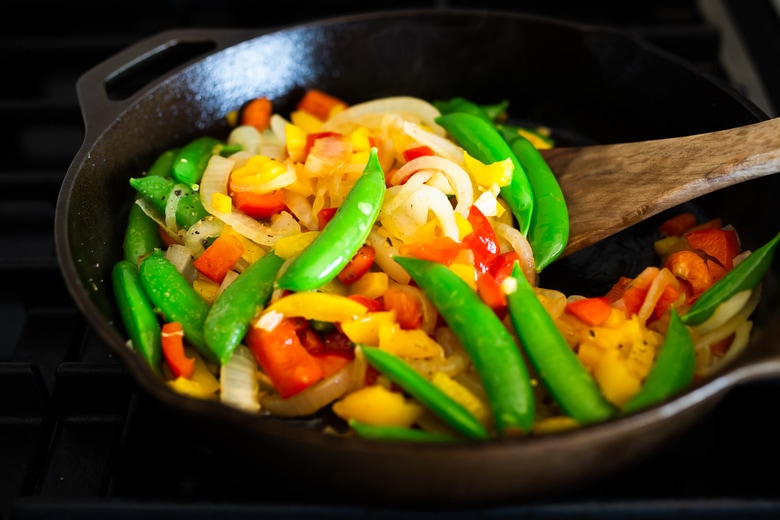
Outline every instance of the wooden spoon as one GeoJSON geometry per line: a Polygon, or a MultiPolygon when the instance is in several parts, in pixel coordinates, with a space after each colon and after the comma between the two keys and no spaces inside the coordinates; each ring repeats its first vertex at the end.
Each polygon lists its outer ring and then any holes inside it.
{"type": "Polygon", "coordinates": [[[570,220],[570,236],[564,255],[580,250],[660,212],[700,196],[737,183],[780,172],[780,117],[727,130],[681,137],[635,142],[577,147],[563,147],[541,151],[557,178],[568,205],[570,220]]]}

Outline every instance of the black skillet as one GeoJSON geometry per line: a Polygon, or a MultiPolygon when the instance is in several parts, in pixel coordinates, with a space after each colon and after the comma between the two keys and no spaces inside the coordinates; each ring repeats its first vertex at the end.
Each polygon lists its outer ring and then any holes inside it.
{"type": "MultiPolygon", "coordinates": [[[[549,125],[560,144],[623,142],[701,133],[757,122],[768,117],[734,90],[632,35],[618,31],[517,14],[450,10],[397,12],[346,17],[268,32],[257,30],[174,30],[142,41],[86,72],[77,83],[87,135],[65,178],[56,210],[56,244],[63,275],[78,307],[101,338],[120,358],[146,393],[206,433],[208,441],[228,457],[236,455],[305,489],[353,503],[438,506],[494,504],[531,500],[582,488],[643,458],[702,418],[733,385],[780,374],[777,310],[777,262],[767,277],[749,348],[732,366],[667,402],[643,412],[574,431],[542,437],[449,446],[408,445],[341,438],[320,433],[321,419],[288,422],[249,415],[214,402],[197,401],[175,394],[162,384],[127,346],[110,287],[110,269],[121,254],[122,233],[133,195],[126,180],[144,170],[160,152],[203,134],[226,135],[225,115],[253,96],[268,95],[284,114],[307,88],[317,87],[353,103],[390,95],[412,95],[431,100],[462,96],[485,104],[509,99],[511,113],[521,120],[549,125]]],[[[707,217],[719,216],[739,230],[745,248],[755,249],[776,233],[780,221],[776,199],[780,177],[771,176],[710,194],[557,262],[542,274],[542,285],[582,294],[603,292],[620,274],[630,276],[655,261],[650,247],[659,218],[685,208],[707,217]]]]}

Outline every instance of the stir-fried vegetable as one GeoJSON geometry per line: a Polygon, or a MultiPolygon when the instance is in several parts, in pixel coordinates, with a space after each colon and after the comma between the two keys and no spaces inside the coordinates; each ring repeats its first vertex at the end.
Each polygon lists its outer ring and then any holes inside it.
{"type": "Polygon", "coordinates": [[[352,106],[327,93],[311,89],[286,119],[265,96],[250,100],[232,115],[237,124],[225,139],[204,135],[160,155],[147,171],[128,181],[137,196],[125,230],[122,258],[112,271],[116,299],[131,345],[172,390],[198,399],[213,399],[248,412],[298,418],[328,408],[344,421],[341,433],[371,439],[412,442],[465,442],[497,437],[540,435],[642,410],[671,397],[728,362],[746,347],[762,281],[780,241],[780,234],[753,253],[742,251],[737,231],[716,219],[699,224],[692,214],[674,215],[661,225],[655,248],[660,260],[634,276],[621,276],[607,294],[571,295],[538,287],[539,273],[562,253],[568,239],[569,219],[561,189],[537,148],[555,145],[545,130],[509,125],[507,102],[481,105],[463,98],[432,102],[405,96],[379,99],[352,106]]]}

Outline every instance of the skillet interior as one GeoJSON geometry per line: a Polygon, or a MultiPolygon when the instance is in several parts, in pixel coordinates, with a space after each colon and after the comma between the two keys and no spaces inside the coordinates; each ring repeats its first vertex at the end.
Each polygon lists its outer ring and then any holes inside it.
{"type": "MultiPolygon", "coordinates": [[[[311,421],[278,421],[249,416],[221,405],[182,398],[164,387],[126,347],[110,287],[110,268],[121,255],[122,232],[133,195],[126,180],[146,168],[159,153],[203,133],[226,136],[225,114],[255,95],[269,95],[284,114],[309,86],[322,89],[353,103],[388,95],[412,95],[431,100],[461,95],[486,104],[508,98],[513,115],[552,127],[560,144],[630,141],[690,134],[748,124],[767,117],[739,94],[640,41],[619,32],[506,13],[416,11],[355,16],[261,35],[206,30],[194,36],[214,42],[217,52],[177,70],[116,106],[110,117],[90,118],[89,104],[105,96],[104,84],[85,77],[78,86],[88,134],[66,177],[57,208],[56,239],[62,271],[77,304],[101,338],[115,351],[147,392],[202,429],[216,445],[272,467],[280,476],[304,484],[308,479],[321,490],[352,501],[438,505],[473,504],[537,498],[590,483],[638,459],[697,420],[734,381],[707,381],[678,399],[644,413],[548,438],[488,442],[478,446],[418,446],[379,444],[320,435],[311,421]],[[304,459],[310,467],[300,472],[304,459]]],[[[574,292],[596,292],[622,274],[656,261],[646,255],[659,217],[552,265],[542,276],[542,285],[574,292]]],[[[777,193],[777,179],[769,178],[721,191],[689,206],[706,215],[722,217],[739,229],[746,247],[755,248],[776,232],[777,210],[768,193],[777,193]]],[[[777,300],[773,284],[764,299],[777,300]]],[[[770,308],[763,304],[758,316],[768,316],[770,308]]]]}

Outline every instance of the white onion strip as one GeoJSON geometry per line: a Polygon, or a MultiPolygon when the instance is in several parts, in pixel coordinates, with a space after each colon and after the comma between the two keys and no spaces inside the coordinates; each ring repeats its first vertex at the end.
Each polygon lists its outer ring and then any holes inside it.
{"type": "Polygon", "coordinates": [[[261,408],[258,396],[259,383],[257,377],[257,363],[248,348],[239,344],[228,361],[220,367],[220,399],[222,403],[247,411],[257,411],[261,408]]]}
{"type": "Polygon", "coordinates": [[[323,124],[322,131],[342,131],[365,116],[373,114],[380,114],[397,113],[409,119],[413,118],[428,125],[437,135],[444,136],[446,131],[434,121],[441,115],[440,111],[427,101],[419,98],[408,96],[396,96],[377,99],[353,105],[334,115],[323,124]]]}
{"type": "Polygon", "coordinates": [[[317,411],[343,395],[354,387],[356,381],[359,377],[356,370],[357,364],[353,361],[332,376],[317,382],[298,393],[285,399],[281,398],[278,394],[271,394],[264,397],[261,401],[262,407],[267,411],[275,415],[287,417],[295,417],[311,415],[317,411]]]}
{"type": "Polygon", "coordinates": [[[467,218],[469,209],[474,202],[474,190],[470,175],[464,168],[452,161],[441,157],[433,156],[422,156],[409,161],[393,173],[390,180],[391,184],[400,184],[411,175],[420,170],[428,170],[439,171],[446,177],[455,193],[457,200],[455,211],[467,218]]]}
{"type": "Polygon", "coordinates": [[[462,168],[465,168],[464,151],[453,142],[447,139],[441,134],[433,133],[410,121],[406,121],[403,128],[408,135],[421,144],[429,147],[436,153],[452,161],[462,168]]]}
{"type": "Polygon", "coordinates": [[[257,221],[248,215],[234,208],[229,214],[216,210],[212,204],[212,198],[215,193],[221,193],[227,195],[227,188],[229,176],[234,164],[233,160],[213,154],[202,177],[200,186],[201,200],[203,206],[210,213],[232,227],[237,232],[260,245],[273,246],[282,233],[257,221]]]}
{"type": "Polygon", "coordinates": [[[499,222],[494,222],[494,228],[498,236],[509,242],[513,249],[520,256],[520,267],[527,280],[534,286],[536,282],[535,262],[532,249],[526,237],[522,235],[519,230],[509,225],[499,222]]]}

